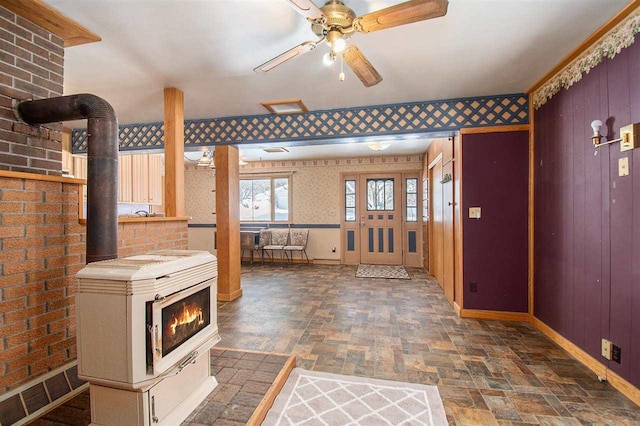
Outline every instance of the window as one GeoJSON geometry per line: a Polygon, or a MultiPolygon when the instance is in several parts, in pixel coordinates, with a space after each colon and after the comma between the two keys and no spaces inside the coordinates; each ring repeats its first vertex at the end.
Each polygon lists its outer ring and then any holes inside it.
{"type": "Polygon", "coordinates": [[[383,211],[387,210],[389,211],[394,210],[394,179],[367,179],[367,211],[383,211]]]}
{"type": "Polygon", "coordinates": [[[356,222],[356,180],[345,180],[345,222],[356,222]]]}
{"type": "Polygon", "coordinates": [[[406,182],[406,222],[416,222],[418,219],[418,205],[417,201],[418,197],[417,190],[418,190],[417,179],[415,178],[407,178],[405,182],[406,182]]]}
{"type": "Polygon", "coordinates": [[[267,177],[256,179],[240,179],[240,221],[260,221],[264,222],[281,221],[289,221],[289,178],[283,178],[267,177]]]}

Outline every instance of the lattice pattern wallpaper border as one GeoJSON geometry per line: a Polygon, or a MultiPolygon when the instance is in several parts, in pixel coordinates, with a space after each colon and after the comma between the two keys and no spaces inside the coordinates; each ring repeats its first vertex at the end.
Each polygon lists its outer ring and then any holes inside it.
{"type": "MultiPolygon", "coordinates": [[[[185,120],[185,146],[194,145],[206,146],[261,142],[303,141],[346,137],[353,138],[381,135],[394,135],[435,132],[474,127],[528,124],[529,118],[528,97],[524,94],[505,95],[362,107],[309,112],[300,114],[243,116],[197,120],[185,120]]],[[[164,141],[163,122],[120,125],[120,150],[162,149],[164,141]]],[[[75,129],[72,136],[73,153],[87,152],[87,129],[75,129]]]]}

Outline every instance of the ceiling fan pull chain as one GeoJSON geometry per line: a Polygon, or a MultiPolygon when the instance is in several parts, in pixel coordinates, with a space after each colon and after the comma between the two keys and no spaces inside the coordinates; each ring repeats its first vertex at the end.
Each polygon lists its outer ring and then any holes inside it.
{"type": "Polygon", "coordinates": [[[344,82],[345,78],[343,63],[344,65],[344,58],[342,54],[340,54],[340,57],[341,71],[338,78],[339,82],[344,82]]]}

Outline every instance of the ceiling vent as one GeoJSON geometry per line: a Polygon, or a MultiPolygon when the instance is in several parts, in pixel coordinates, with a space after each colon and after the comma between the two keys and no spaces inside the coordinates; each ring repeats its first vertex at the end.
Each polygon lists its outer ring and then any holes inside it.
{"type": "Polygon", "coordinates": [[[262,150],[268,153],[283,153],[288,152],[290,151],[283,147],[266,147],[262,150]]]}
{"type": "Polygon", "coordinates": [[[260,102],[270,113],[278,115],[281,114],[288,114],[303,113],[308,112],[308,109],[301,99],[291,99],[293,100],[270,101],[260,102]]]}

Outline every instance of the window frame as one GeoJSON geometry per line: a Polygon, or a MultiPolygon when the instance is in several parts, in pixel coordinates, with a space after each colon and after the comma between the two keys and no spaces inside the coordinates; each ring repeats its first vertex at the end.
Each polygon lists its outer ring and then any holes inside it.
{"type": "MultiPolygon", "coordinates": [[[[239,223],[292,223],[292,179],[291,175],[273,174],[267,174],[261,175],[241,175],[239,178],[239,187],[241,181],[247,181],[270,180],[270,218],[267,220],[254,219],[256,220],[241,219],[239,213],[239,223]],[[276,189],[275,180],[287,179],[287,202],[288,210],[287,219],[276,219],[276,204],[275,191],[276,189]]],[[[238,205],[240,209],[242,200],[238,199],[238,205]]]]}

